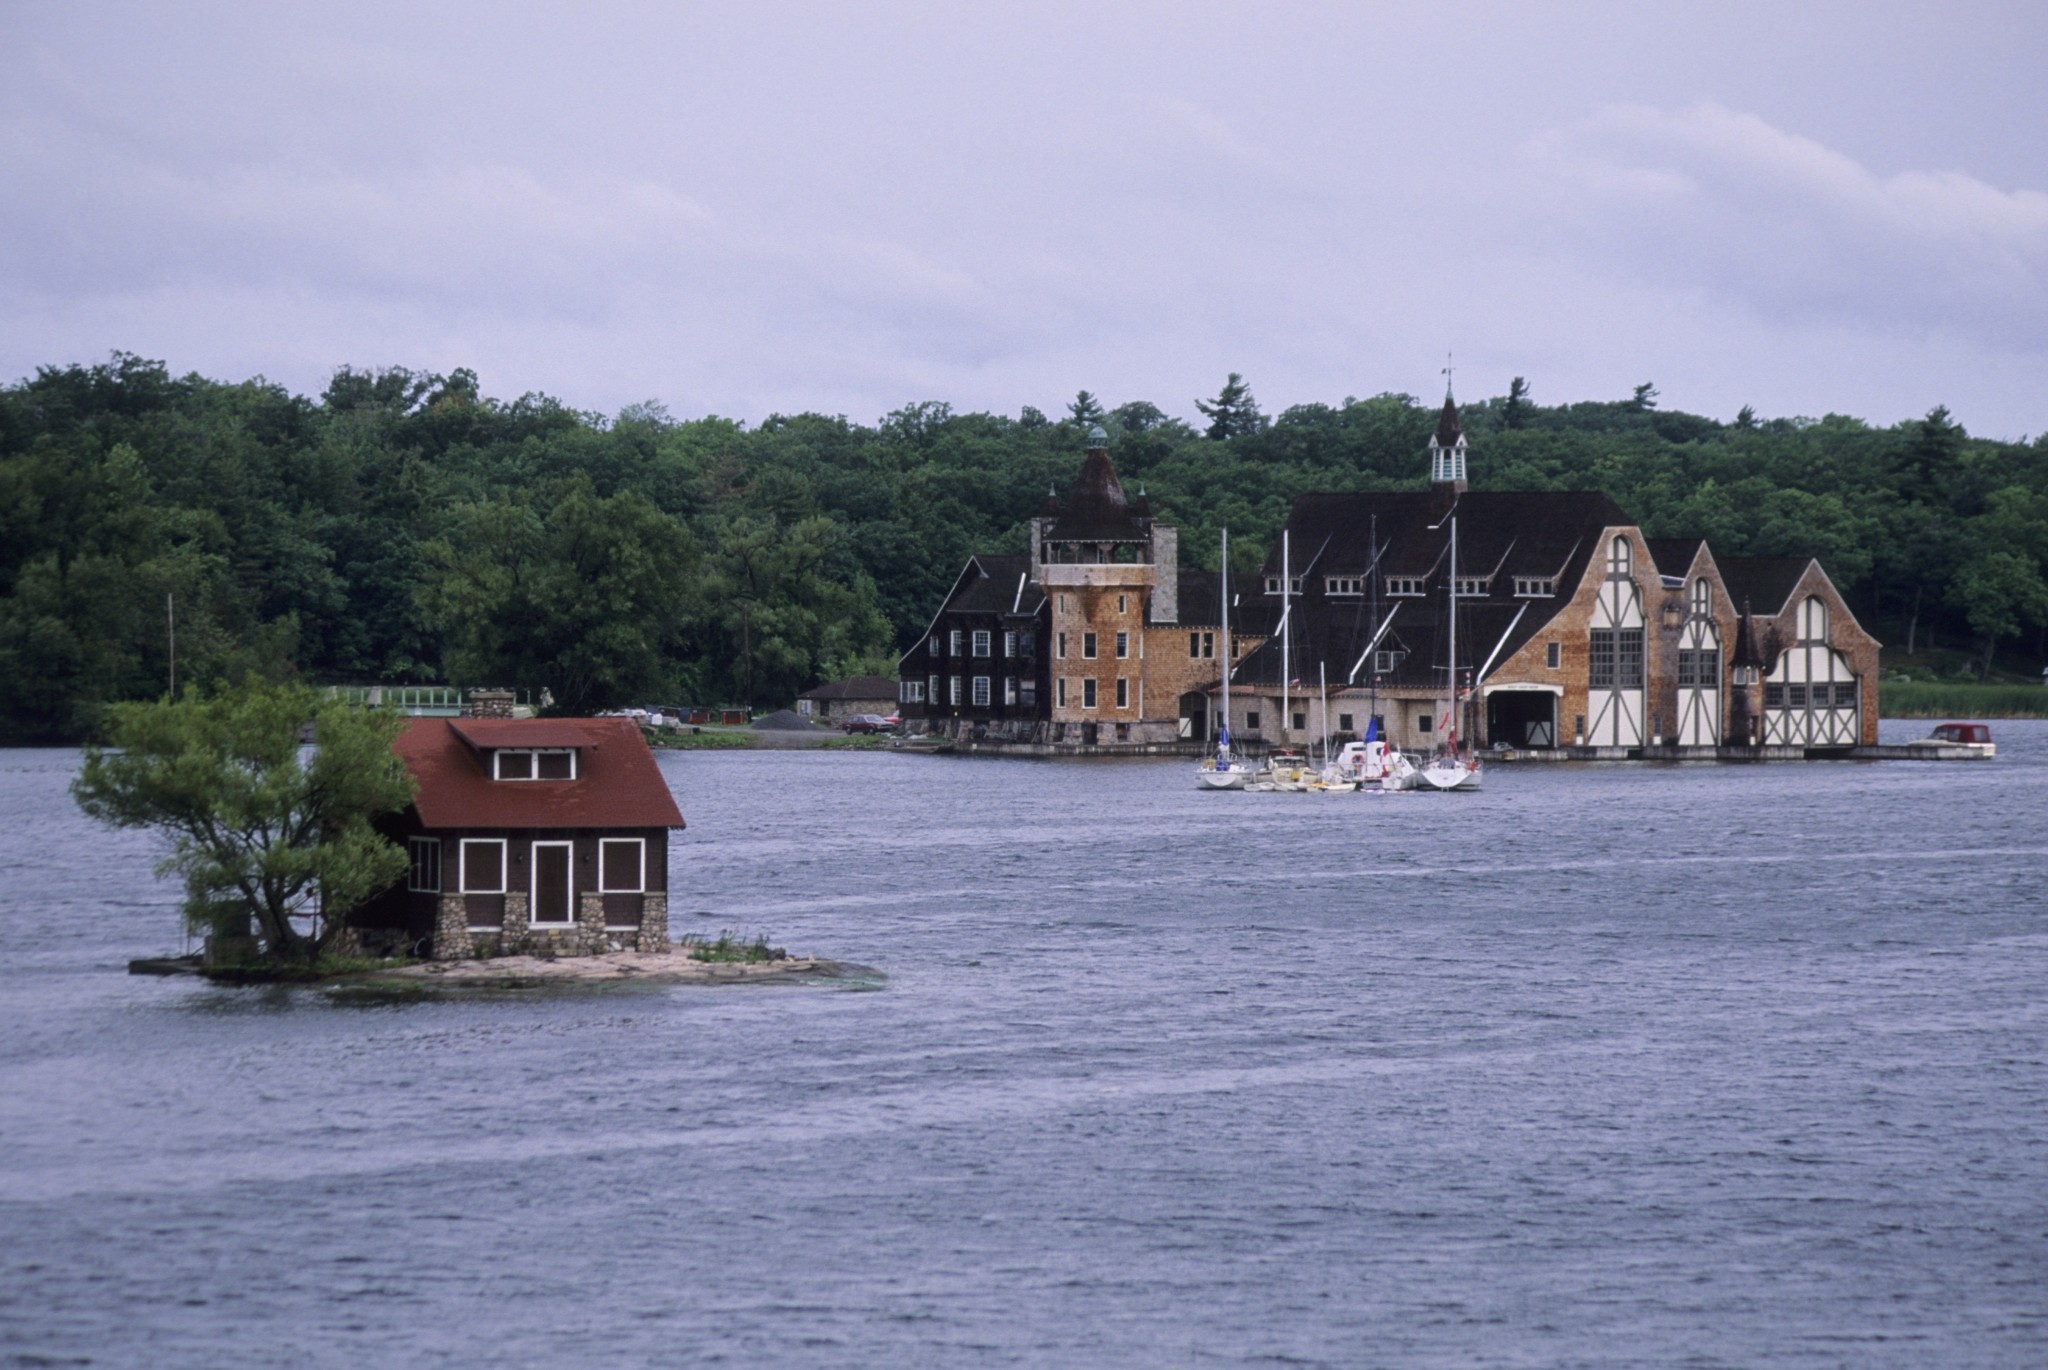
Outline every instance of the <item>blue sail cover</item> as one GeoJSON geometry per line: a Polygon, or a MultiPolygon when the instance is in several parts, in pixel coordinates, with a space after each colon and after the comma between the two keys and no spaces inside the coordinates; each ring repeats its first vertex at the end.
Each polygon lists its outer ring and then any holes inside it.
{"type": "Polygon", "coordinates": [[[1229,758],[1230,740],[1227,721],[1220,721],[1218,733],[1218,759],[1227,763],[1229,758]]]}
{"type": "Polygon", "coordinates": [[[1369,717],[1367,730],[1362,741],[1370,743],[1378,739],[1378,717],[1374,715],[1369,717]]]}

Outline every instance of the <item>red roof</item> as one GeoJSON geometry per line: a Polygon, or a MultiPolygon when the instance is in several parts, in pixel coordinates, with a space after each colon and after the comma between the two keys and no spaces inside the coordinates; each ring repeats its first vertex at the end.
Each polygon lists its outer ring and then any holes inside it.
{"type": "Polygon", "coordinates": [[[636,723],[624,718],[507,720],[414,718],[393,745],[419,784],[414,805],[426,828],[683,828],[685,823],[636,723]],[[524,747],[578,749],[576,780],[495,781],[489,777],[489,749],[524,747]]]}

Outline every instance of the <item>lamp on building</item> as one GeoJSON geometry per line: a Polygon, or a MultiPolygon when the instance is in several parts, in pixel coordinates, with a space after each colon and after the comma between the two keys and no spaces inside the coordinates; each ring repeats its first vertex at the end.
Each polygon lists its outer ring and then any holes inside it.
{"type": "Polygon", "coordinates": [[[1676,630],[1682,626],[1685,618],[1685,609],[1680,601],[1673,599],[1667,601],[1661,610],[1661,623],[1666,630],[1676,630]]]}

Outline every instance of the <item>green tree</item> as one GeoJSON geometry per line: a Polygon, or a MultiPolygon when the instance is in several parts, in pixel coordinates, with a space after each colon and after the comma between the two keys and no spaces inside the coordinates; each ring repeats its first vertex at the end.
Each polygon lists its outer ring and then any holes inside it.
{"type": "Polygon", "coordinates": [[[1106,414],[1096,396],[1085,389],[1081,389],[1069,406],[1069,416],[1072,423],[1083,428],[1100,423],[1106,414]]]}
{"type": "Polygon", "coordinates": [[[1529,386],[1524,377],[1516,376],[1511,379],[1510,389],[1501,411],[1502,426],[1508,429],[1519,429],[1527,423],[1531,406],[1529,398],[1529,386]]]}
{"type": "Polygon", "coordinates": [[[397,715],[353,709],[308,687],[270,685],[252,679],[208,698],[191,689],[181,699],[114,705],[105,728],[109,750],[89,746],[72,794],[87,815],[116,827],[152,829],[169,839],[172,849],[158,871],[184,877],[186,918],[193,929],[230,937],[254,929],[262,955],[273,961],[313,961],[338,938],[346,913],[405,874],[407,855],[372,828],[373,819],[400,809],[411,799],[412,781],[390,746],[404,720],[397,715]],[[324,918],[318,939],[293,926],[292,913],[317,893],[324,918]],[[308,756],[300,732],[311,721],[315,743],[308,756]]]}
{"type": "Polygon", "coordinates": [[[1218,396],[1212,401],[1197,401],[1197,409],[1211,421],[1205,435],[1214,441],[1258,434],[1265,428],[1266,422],[1249,387],[1239,373],[1231,372],[1218,396]]]}

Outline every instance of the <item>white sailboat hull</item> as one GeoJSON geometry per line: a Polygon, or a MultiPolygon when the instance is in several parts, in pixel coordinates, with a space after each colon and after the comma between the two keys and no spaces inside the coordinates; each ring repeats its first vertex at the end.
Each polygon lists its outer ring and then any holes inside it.
{"type": "Polygon", "coordinates": [[[1417,774],[1423,787],[1440,791],[1477,791],[1480,787],[1480,773],[1477,765],[1456,761],[1434,763],[1421,769],[1417,774]]]}
{"type": "Polygon", "coordinates": [[[1197,772],[1197,788],[1204,790],[1243,790],[1251,779],[1253,774],[1249,768],[1232,766],[1227,768],[1205,767],[1197,772]]]}

